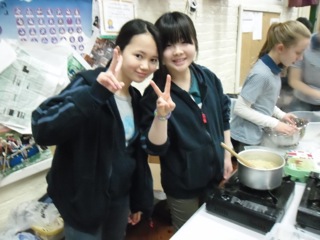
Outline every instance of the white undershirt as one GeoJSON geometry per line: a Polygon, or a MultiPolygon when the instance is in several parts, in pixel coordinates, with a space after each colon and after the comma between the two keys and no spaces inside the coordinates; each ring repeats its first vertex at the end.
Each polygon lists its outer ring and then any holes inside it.
{"type": "Polygon", "coordinates": [[[126,146],[128,145],[129,140],[133,137],[135,130],[134,119],[133,110],[131,102],[131,96],[127,97],[115,95],[115,99],[120,115],[124,128],[125,132],[126,146]]]}
{"type": "Polygon", "coordinates": [[[279,122],[279,118],[281,120],[284,116],[286,113],[284,112],[276,106],[274,107],[273,118],[272,116],[268,116],[257,111],[251,108],[251,104],[245,100],[240,96],[239,96],[234,107],[234,113],[247,120],[254,123],[255,124],[260,126],[272,128],[276,127],[279,122]]]}

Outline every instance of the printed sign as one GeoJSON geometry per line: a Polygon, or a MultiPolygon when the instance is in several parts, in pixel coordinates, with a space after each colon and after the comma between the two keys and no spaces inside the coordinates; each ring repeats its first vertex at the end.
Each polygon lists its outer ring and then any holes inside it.
{"type": "Polygon", "coordinates": [[[68,42],[77,52],[81,53],[85,51],[85,42],[89,40],[92,30],[91,26],[92,18],[92,0],[57,0],[53,1],[47,0],[0,0],[0,38],[18,39],[23,42],[31,42],[45,44],[56,44],[62,41],[68,42]]]}

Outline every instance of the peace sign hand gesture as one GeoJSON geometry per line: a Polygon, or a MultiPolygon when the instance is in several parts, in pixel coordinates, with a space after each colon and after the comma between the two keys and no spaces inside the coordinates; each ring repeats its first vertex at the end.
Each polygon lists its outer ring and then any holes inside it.
{"type": "Polygon", "coordinates": [[[124,83],[119,81],[117,79],[120,68],[121,70],[122,62],[123,60],[121,55],[119,54],[119,50],[117,46],[113,51],[113,55],[110,66],[106,72],[102,72],[98,75],[97,80],[97,81],[111,92],[115,93],[116,91],[121,90],[124,85],[124,83]]]}
{"type": "Polygon", "coordinates": [[[150,83],[150,84],[154,90],[158,97],[156,104],[156,108],[157,114],[158,116],[163,117],[170,115],[170,114],[175,108],[176,104],[172,101],[170,93],[171,85],[171,77],[168,73],[166,80],[166,82],[164,91],[163,93],[152,79],[150,83]]]}

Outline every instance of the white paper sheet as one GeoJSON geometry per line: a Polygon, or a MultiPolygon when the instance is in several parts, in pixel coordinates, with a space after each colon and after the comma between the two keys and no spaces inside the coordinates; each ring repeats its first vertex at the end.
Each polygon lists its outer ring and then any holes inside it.
{"type": "Polygon", "coordinates": [[[0,75],[0,123],[12,129],[21,133],[27,134],[31,134],[31,113],[42,101],[60,91],[69,81],[67,74],[67,60],[72,50],[70,47],[58,46],[52,46],[48,49],[26,45],[17,44],[17,42],[9,42],[7,52],[15,52],[16,58],[14,62],[6,68],[0,75]]]}
{"type": "Polygon", "coordinates": [[[262,38],[262,29],[263,17],[263,13],[261,12],[254,12],[253,15],[254,19],[253,34],[253,40],[261,40],[262,38]]]}
{"type": "Polygon", "coordinates": [[[0,73],[3,71],[11,64],[16,60],[16,54],[14,51],[6,41],[0,39],[0,51],[1,55],[0,60],[0,73]]]}

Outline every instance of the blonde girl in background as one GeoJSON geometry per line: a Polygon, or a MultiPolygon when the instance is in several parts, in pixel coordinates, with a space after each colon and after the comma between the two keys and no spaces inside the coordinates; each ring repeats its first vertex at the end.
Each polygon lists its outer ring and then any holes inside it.
{"type": "Polygon", "coordinates": [[[258,56],[258,59],[249,73],[245,81],[240,94],[234,106],[234,116],[231,122],[231,135],[234,148],[238,152],[244,149],[244,145],[259,145],[263,138],[263,128],[267,127],[271,128],[280,133],[289,134],[293,134],[297,129],[293,120],[294,114],[286,113],[279,109],[276,105],[281,89],[281,79],[280,74],[283,68],[288,67],[297,61],[302,59],[303,53],[310,43],[310,32],[305,25],[297,21],[291,20],[285,22],[275,23],[271,25],[268,31],[266,40],[258,56]]]}

